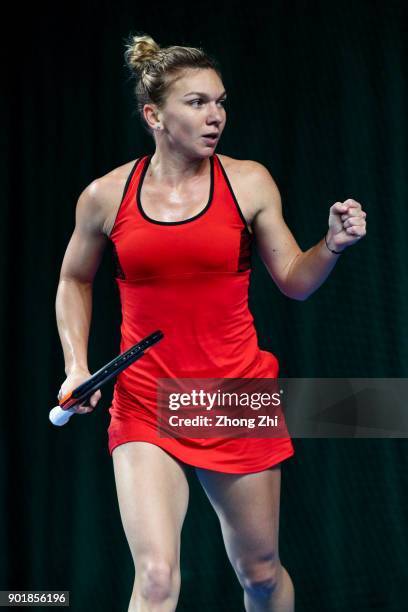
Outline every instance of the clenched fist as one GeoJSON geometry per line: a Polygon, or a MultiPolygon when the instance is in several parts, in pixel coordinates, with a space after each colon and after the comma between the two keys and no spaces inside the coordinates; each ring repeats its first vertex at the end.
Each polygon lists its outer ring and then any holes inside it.
{"type": "Polygon", "coordinates": [[[366,213],[364,212],[360,203],[353,199],[349,198],[343,202],[337,202],[331,206],[329,217],[329,228],[326,237],[326,241],[329,249],[337,252],[341,252],[346,248],[354,244],[366,235],[366,213]]]}

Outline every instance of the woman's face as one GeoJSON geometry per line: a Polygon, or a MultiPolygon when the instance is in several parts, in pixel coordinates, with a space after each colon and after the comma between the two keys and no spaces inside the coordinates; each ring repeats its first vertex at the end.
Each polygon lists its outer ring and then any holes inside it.
{"type": "Polygon", "coordinates": [[[209,157],[213,154],[226,122],[226,112],[224,107],[226,95],[222,81],[216,72],[212,69],[186,69],[171,85],[163,108],[159,110],[159,116],[163,128],[160,137],[166,138],[169,148],[181,151],[188,157],[201,158],[209,157]]]}

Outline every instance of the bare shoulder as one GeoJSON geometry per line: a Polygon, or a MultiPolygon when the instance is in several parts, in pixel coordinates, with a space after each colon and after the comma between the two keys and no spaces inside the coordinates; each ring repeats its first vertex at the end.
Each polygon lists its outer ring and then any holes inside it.
{"type": "Polygon", "coordinates": [[[109,235],[115,219],[122,199],[123,193],[127,180],[136,160],[133,160],[110,171],[104,175],[93,180],[82,192],[78,202],[78,213],[93,219],[95,224],[102,233],[109,235]]]}
{"type": "Polygon", "coordinates": [[[276,184],[268,169],[264,165],[259,162],[251,160],[241,160],[223,155],[218,155],[225,170],[228,172],[238,180],[249,181],[256,184],[257,183],[262,184],[262,186],[273,186],[277,188],[276,184]]]}
{"type": "Polygon", "coordinates": [[[251,172],[256,171],[258,167],[259,169],[266,168],[258,162],[251,160],[244,160],[233,158],[232,157],[217,153],[217,157],[219,157],[223,165],[226,170],[228,169],[234,173],[251,172]]]}
{"type": "Polygon", "coordinates": [[[279,191],[275,181],[266,167],[262,164],[256,161],[250,160],[241,160],[223,155],[218,155],[228,177],[239,202],[242,207],[247,209],[248,215],[252,221],[257,213],[266,207],[274,206],[281,207],[281,201],[279,191]]]}

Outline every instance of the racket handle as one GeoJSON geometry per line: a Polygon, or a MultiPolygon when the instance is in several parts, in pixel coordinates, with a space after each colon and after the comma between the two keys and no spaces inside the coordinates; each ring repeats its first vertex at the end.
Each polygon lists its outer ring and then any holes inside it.
{"type": "Polygon", "coordinates": [[[73,408],[71,408],[64,410],[59,406],[57,406],[50,410],[49,419],[53,425],[59,426],[63,426],[67,423],[74,412],[75,412],[73,408]]]}

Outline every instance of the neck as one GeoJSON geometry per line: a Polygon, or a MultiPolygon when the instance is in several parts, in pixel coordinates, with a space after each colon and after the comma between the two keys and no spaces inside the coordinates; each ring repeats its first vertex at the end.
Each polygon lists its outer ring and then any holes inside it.
{"type": "Polygon", "coordinates": [[[187,180],[196,178],[198,179],[207,174],[209,165],[209,158],[196,158],[188,157],[182,152],[173,150],[169,151],[157,143],[156,150],[152,157],[149,165],[148,174],[160,183],[164,183],[172,187],[176,187],[187,180]]]}

